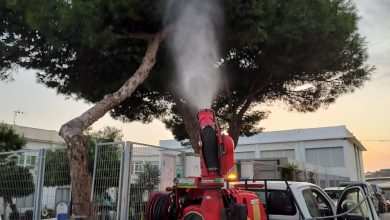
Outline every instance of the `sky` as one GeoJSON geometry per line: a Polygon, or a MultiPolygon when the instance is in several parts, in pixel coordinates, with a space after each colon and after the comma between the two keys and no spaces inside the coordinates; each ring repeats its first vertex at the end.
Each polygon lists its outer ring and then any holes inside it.
{"type": "MultiPolygon", "coordinates": [[[[267,131],[286,130],[290,129],[345,125],[362,143],[368,149],[363,154],[365,171],[373,171],[383,168],[390,168],[390,141],[378,141],[382,140],[390,140],[390,14],[390,0],[354,0],[361,18],[359,22],[359,32],[366,37],[368,44],[369,59],[368,63],[375,66],[376,70],[371,80],[353,93],[344,95],[333,104],[326,108],[322,108],[314,113],[305,113],[289,112],[282,103],[275,103],[271,105],[261,106],[262,109],[271,111],[270,117],[259,124],[267,131]]],[[[14,76],[15,80],[11,82],[0,82],[0,121],[12,124],[14,120],[14,111],[21,110],[23,114],[18,113],[15,120],[17,125],[53,130],[59,130],[62,124],[81,114],[92,106],[80,100],[78,101],[56,94],[55,90],[46,88],[42,84],[37,84],[34,75],[34,71],[21,69],[14,76]]],[[[150,124],[132,123],[123,123],[112,119],[107,115],[94,124],[93,129],[99,129],[108,125],[121,129],[126,140],[158,145],[159,140],[174,138],[165,128],[162,122],[156,121],[150,124]]]]}

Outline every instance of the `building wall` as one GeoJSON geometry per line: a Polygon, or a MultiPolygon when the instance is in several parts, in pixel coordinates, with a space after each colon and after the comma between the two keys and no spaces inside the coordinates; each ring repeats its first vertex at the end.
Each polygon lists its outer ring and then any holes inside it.
{"type": "MultiPolygon", "coordinates": [[[[284,150],[289,151],[294,150],[295,157],[288,156],[289,152],[280,157],[286,156],[293,161],[301,162],[302,168],[307,169],[314,166],[315,170],[330,174],[337,176],[346,177],[352,180],[364,180],[363,173],[362,149],[355,145],[351,139],[352,136],[346,136],[344,134],[351,135],[349,131],[343,126],[338,126],[336,127],[313,129],[298,129],[294,136],[294,131],[289,131],[269,132],[275,134],[267,134],[267,132],[256,135],[253,139],[257,139],[258,144],[246,144],[252,141],[251,138],[245,138],[242,145],[239,140],[239,142],[235,152],[256,151],[256,158],[264,158],[264,152],[269,150],[278,151],[284,150]],[[339,158],[331,158],[329,160],[337,163],[322,164],[320,163],[315,164],[307,158],[307,153],[313,152],[317,149],[322,152],[339,151],[342,147],[342,156],[339,158]],[[324,132],[319,134],[319,130],[324,132]],[[342,132],[343,134],[335,134],[342,132]],[[311,151],[307,151],[307,149],[311,149],[311,151]],[[266,140],[261,137],[264,136],[266,140]]],[[[337,157],[338,155],[333,154],[334,157],[337,157]]]]}
{"type": "MultiPolygon", "coordinates": [[[[362,151],[366,150],[362,144],[347,130],[345,126],[336,126],[332,127],[288,130],[286,131],[264,132],[250,137],[240,137],[238,144],[235,150],[235,156],[236,160],[245,160],[269,158],[273,156],[277,158],[287,157],[290,162],[300,162],[300,169],[312,171],[318,173],[320,178],[328,185],[332,185],[331,183],[332,177],[335,181],[342,180],[364,180],[363,173],[362,151]],[[308,159],[314,158],[314,153],[327,155],[327,158],[318,157],[318,161],[311,161],[311,164],[308,159]]],[[[182,147],[179,142],[172,140],[160,141],[160,146],[176,148],[182,147]]]]}
{"type": "Polygon", "coordinates": [[[60,136],[59,135],[57,131],[34,128],[15,125],[11,126],[20,134],[26,138],[27,142],[25,149],[41,149],[46,148],[44,149],[53,148],[61,148],[65,147],[65,143],[62,137],[60,136]]]}

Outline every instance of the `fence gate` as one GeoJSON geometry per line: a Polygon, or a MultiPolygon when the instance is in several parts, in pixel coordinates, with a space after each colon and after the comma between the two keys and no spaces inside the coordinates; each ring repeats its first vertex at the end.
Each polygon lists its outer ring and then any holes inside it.
{"type": "Polygon", "coordinates": [[[4,220],[13,219],[25,219],[29,220],[36,219],[40,219],[41,191],[42,190],[43,178],[41,170],[43,170],[44,158],[44,150],[25,150],[21,151],[0,153],[0,214],[4,220]]]}
{"type": "Polygon", "coordinates": [[[93,176],[91,199],[93,206],[93,219],[120,219],[119,216],[121,205],[121,201],[122,189],[121,184],[123,172],[124,159],[123,157],[126,146],[125,142],[115,142],[109,143],[97,144],[95,148],[94,160],[93,169],[94,167],[93,176]]]}
{"type": "Polygon", "coordinates": [[[150,145],[131,142],[116,142],[112,143],[96,144],[95,154],[92,192],[91,197],[94,207],[93,211],[94,219],[134,219],[139,220],[144,219],[144,213],[147,201],[151,193],[157,190],[165,190],[166,187],[173,185],[173,179],[182,174],[184,161],[184,152],[150,145]]]}

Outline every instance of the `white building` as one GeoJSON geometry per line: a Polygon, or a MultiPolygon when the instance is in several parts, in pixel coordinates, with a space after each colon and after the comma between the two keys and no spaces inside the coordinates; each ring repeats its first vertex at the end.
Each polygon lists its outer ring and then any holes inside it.
{"type": "MultiPolygon", "coordinates": [[[[323,186],[335,185],[335,182],[331,183],[327,178],[327,175],[340,177],[339,180],[364,180],[363,169],[362,151],[366,151],[365,147],[356,138],[345,126],[327,127],[303,129],[299,129],[280,131],[265,132],[249,137],[241,137],[235,150],[235,160],[252,160],[270,158],[287,158],[289,162],[300,162],[300,169],[313,171],[319,174],[323,174],[323,179],[317,179],[318,183],[323,186]]],[[[172,140],[164,140],[160,141],[160,146],[175,148],[180,147],[180,143],[172,140]]]]}
{"type": "Polygon", "coordinates": [[[236,159],[274,158],[283,157],[300,162],[306,163],[311,168],[317,168],[318,171],[323,171],[330,174],[339,176],[348,177],[352,180],[364,180],[363,169],[362,151],[367,151],[364,147],[356,138],[345,126],[328,127],[288,130],[284,131],[265,132],[249,137],[241,137],[235,152],[236,159]]]}
{"type": "MultiPolygon", "coordinates": [[[[28,150],[52,149],[59,149],[65,147],[65,143],[62,137],[58,133],[57,131],[52,130],[48,130],[35,128],[16,125],[11,125],[17,132],[25,138],[27,142],[23,149],[28,150]]],[[[19,163],[25,166],[35,166],[36,164],[37,152],[26,152],[21,156],[19,163]]]]}
{"type": "Polygon", "coordinates": [[[29,149],[33,150],[40,149],[56,149],[65,147],[65,143],[62,137],[58,135],[58,131],[41,129],[35,128],[16,125],[12,125],[13,128],[20,134],[26,138],[27,142],[25,149],[29,149]]]}

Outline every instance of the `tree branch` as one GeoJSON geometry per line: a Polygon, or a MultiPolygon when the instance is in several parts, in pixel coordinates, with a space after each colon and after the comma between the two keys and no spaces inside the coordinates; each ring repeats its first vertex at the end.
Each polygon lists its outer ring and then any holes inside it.
{"type": "Polygon", "coordinates": [[[228,80],[227,81],[227,77],[224,77],[224,82],[227,95],[228,101],[228,105],[231,112],[232,113],[234,113],[233,105],[233,101],[231,95],[231,91],[228,80]]]}
{"type": "Polygon", "coordinates": [[[124,30],[122,29],[123,34],[119,36],[123,37],[121,38],[131,39],[135,39],[149,41],[147,42],[153,41],[153,40],[157,35],[161,35],[162,40],[163,39],[166,37],[167,33],[171,31],[173,28],[173,26],[167,26],[160,32],[156,34],[155,33],[151,33],[139,32],[140,33],[129,32],[126,30],[124,30]]]}
{"type": "Polygon", "coordinates": [[[148,40],[148,47],[143,58],[141,63],[138,68],[124,84],[120,89],[113,93],[106,96],[85,112],[79,116],[62,125],[59,133],[64,139],[68,148],[68,155],[70,163],[70,175],[72,183],[72,194],[74,194],[74,202],[80,204],[76,211],[79,214],[86,215],[88,220],[93,218],[91,216],[91,202],[89,201],[91,190],[90,192],[91,178],[88,172],[88,165],[86,158],[85,142],[82,136],[82,132],[88,127],[105,115],[108,111],[122,103],[126,98],[130,97],[135,90],[148,76],[156,61],[156,56],[160,43],[166,35],[166,31],[161,31],[148,40]]]}
{"type": "Polygon", "coordinates": [[[135,33],[125,32],[123,36],[125,38],[132,39],[136,39],[148,41],[152,40],[154,36],[154,34],[144,33],[135,33]]]}
{"type": "Polygon", "coordinates": [[[166,32],[162,31],[153,36],[153,37],[149,42],[147,50],[144,56],[140,65],[136,71],[126,82],[119,90],[112,94],[107,95],[100,101],[88,110],[78,117],[72,120],[67,123],[61,128],[60,133],[62,136],[62,131],[68,126],[73,128],[77,128],[77,131],[75,132],[80,133],[95,122],[106,114],[109,110],[118,105],[132,94],[137,87],[146,79],[150,71],[155,63],[155,59],[159,45],[165,36],[166,32]]]}

